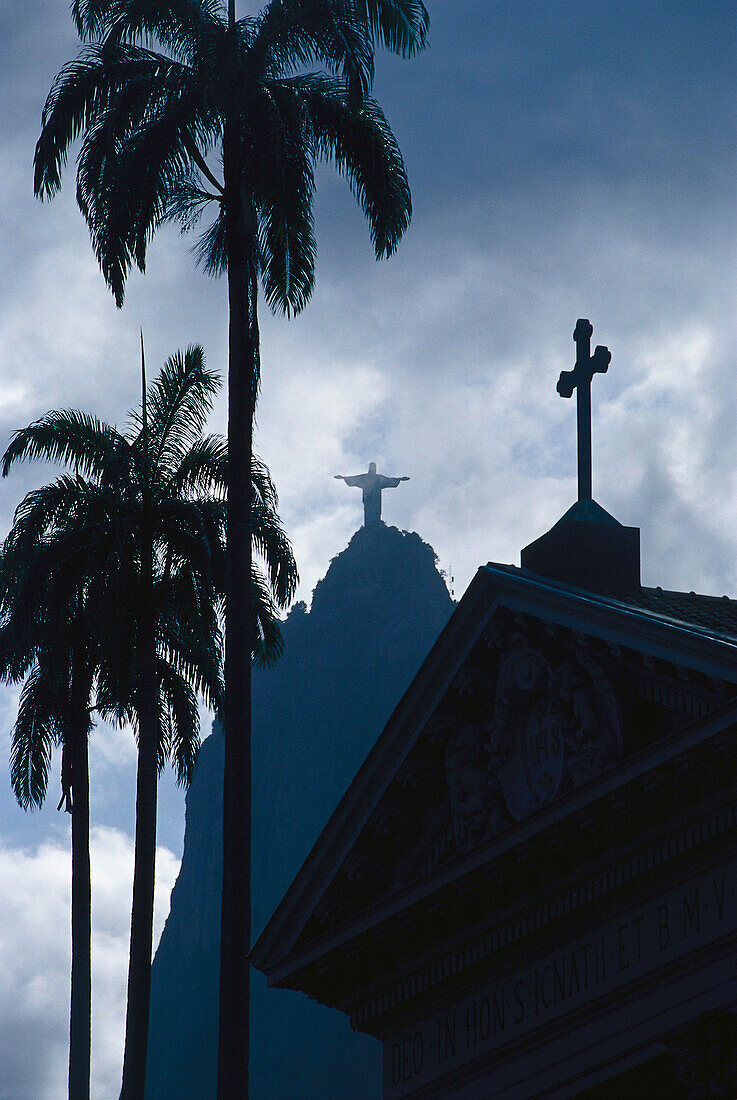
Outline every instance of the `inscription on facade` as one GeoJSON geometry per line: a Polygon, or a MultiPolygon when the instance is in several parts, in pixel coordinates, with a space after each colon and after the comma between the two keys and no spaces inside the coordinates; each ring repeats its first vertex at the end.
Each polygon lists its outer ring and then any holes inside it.
{"type": "Polygon", "coordinates": [[[527,1032],[651,972],[724,935],[737,930],[737,862],[736,858],[628,911],[517,970],[501,977],[384,1043],[384,1096],[395,1098],[411,1093],[414,1089],[495,1049],[527,1032]]]}

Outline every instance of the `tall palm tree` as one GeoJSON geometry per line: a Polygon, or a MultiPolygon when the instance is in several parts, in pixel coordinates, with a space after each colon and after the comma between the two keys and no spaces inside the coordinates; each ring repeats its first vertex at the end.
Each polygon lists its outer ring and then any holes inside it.
{"type": "MultiPolygon", "coordinates": [[[[68,576],[84,594],[84,652],[94,668],[95,706],[104,717],[133,722],[139,735],[135,857],[123,1089],[130,1095],[143,1095],[149,1003],[152,936],[157,774],[167,754],[174,759],[181,783],[190,781],[198,742],[197,691],[216,707],[222,702],[221,626],[224,594],[227,449],[222,437],[200,437],[218,380],[205,369],[201,349],[192,348],[171,358],[147,392],[127,434],[77,412],[52,412],[15,435],[3,459],[4,474],[17,459],[42,457],[75,465],[80,473],[64,477],[29,496],[19,510],[4,561],[15,561],[19,573],[28,550],[45,542],[53,548],[52,591],[68,576]]],[[[254,464],[254,536],[267,568],[264,575],[255,564],[252,585],[256,623],[255,657],[267,661],[279,653],[281,641],[275,612],[289,602],[296,582],[294,559],[276,515],[276,495],[265,467],[254,464]]]]}
{"type": "Polygon", "coordinates": [[[217,0],[73,0],[72,9],[79,32],[90,43],[61,71],[47,99],[35,161],[35,191],[44,198],[57,192],[70,143],[83,132],[77,175],[77,194],[102,271],[120,306],[131,262],[144,270],[148,241],[161,223],[174,217],[193,225],[209,202],[216,204],[216,217],[200,241],[200,255],[210,272],[227,272],[229,311],[229,443],[225,741],[219,1079],[220,1099],[247,1096],[250,915],[250,660],[254,624],[247,599],[251,560],[250,494],[254,413],[259,381],[258,287],[273,310],[297,313],[307,302],[314,284],[315,245],[312,215],[315,160],[330,160],[347,179],[368,219],[377,258],[392,254],[409,222],[412,205],[401,155],[383,113],[370,96],[375,41],[406,57],[424,46],[429,20],[420,0],[272,0],[257,16],[236,20],[235,0],[217,0]],[[313,62],[325,66],[325,72],[304,73],[313,62]],[[220,166],[207,161],[216,152],[220,166]]]}
{"type": "Polygon", "coordinates": [[[59,542],[39,542],[18,552],[17,528],[7,538],[0,568],[0,595],[2,610],[0,625],[0,676],[8,681],[24,682],[11,740],[11,784],[19,804],[25,809],[43,804],[47,788],[52,745],[62,744],[62,797],[58,809],[64,805],[72,819],[72,947],[68,1095],[76,1100],[90,1097],[90,1028],[91,1014],[89,796],[87,756],[88,737],[91,727],[90,698],[94,676],[94,658],[85,627],[84,605],[77,586],[68,587],[69,576],[59,542]]]}

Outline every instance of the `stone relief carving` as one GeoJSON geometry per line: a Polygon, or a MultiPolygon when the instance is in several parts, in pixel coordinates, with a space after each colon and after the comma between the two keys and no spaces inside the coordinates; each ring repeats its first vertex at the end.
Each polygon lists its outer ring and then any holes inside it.
{"type": "Polygon", "coordinates": [[[446,775],[450,800],[456,846],[462,852],[468,851],[503,829],[508,821],[500,784],[494,773],[489,770],[489,755],[486,743],[487,731],[483,726],[470,725],[460,728],[448,743],[446,750],[446,775]]]}
{"type": "Polygon", "coordinates": [[[737,1017],[732,1013],[719,1009],[704,1014],[689,1026],[667,1035],[663,1039],[671,1054],[674,1075],[685,1090],[689,1100],[732,1100],[737,1094],[737,1017]]]}
{"type": "Polygon", "coordinates": [[[622,751],[621,718],[617,701],[612,686],[601,667],[590,655],[586,648],[578,647],[575,662],[562,664],[559,690],[561,701],[566,700],[573,713],[573,735],[568,741],[568,770],[572,786],[576,787],[600,774],[615,761],[622,751]]]}
{"type": "Polygon", "coordinates": [[[451,732],[446,745],[446,774],[457,850],[466,852],[538,810],[564,791],[575,788],[600,774],[615,761],[621,751],[621,720],[615,693],[605,672],[583,645],[568,653],[541,650],[518,636],[499,661],[495,688],[485,723],[460,727],[451,732]]]}

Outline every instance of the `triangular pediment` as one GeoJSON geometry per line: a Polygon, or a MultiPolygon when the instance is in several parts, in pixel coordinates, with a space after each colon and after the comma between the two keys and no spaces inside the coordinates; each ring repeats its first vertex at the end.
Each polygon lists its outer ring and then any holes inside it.
{"type": "Polygon", "coordinates": [[[630,761],[645,769],[649,755],[687,730],[705,728],[711,716],[737,709],[737,615],[734,636],[730,634],[732,608],[715,602],[712,617],[703,597],[689,620],[687,603],[645,589],[641,600],[617,601],[546,582],[508,566],[481,568],[253,951],[253,962],[277,984],[294,984],[293,975],[325,954],[443,889],[449,883],[567,813],[627,777],[630,761]]]}

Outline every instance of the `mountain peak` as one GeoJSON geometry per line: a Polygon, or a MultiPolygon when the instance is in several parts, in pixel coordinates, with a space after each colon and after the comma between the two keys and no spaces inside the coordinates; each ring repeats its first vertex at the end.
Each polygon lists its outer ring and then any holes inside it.
{"type": "Polygon", "coordinates": [[[437,567],[437,557],[433,549],[414,532],[403,531],[381,522],[370,527],[359,528],[352,537],[347,547],[332,559],[326,575],[314,588],[311,612],[321,618],[323,614],[356,614],[370,607],[380,616],[380,604],[385,603],[390,617],[395,613],[397,599],[404,604],[414,599],[448,601],[450,597],[437,567]]]}

